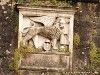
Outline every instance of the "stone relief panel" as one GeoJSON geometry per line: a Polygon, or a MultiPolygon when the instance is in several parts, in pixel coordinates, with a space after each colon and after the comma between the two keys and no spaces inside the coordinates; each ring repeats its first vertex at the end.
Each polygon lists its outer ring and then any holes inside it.
{"type": "Polygon", "coordinates": [[[29,45],[33,46],[37,48],[40,48],[47,52],[50,51],[57,51],[57,49],[64,48],[69,48],[70,41],[69,40],[69,34],[70,36],[69,32],[70,28],[69,30],[70,26],[69,28],[70,24],[70,18],[72,17],[68,16],[53,16],[43,15],[41,16],[34,16],[28,17],[30,16],[26,17],[24,15],[23,19],[22,32],[22,36],[23,46],[25,46],[29,45]]]}
{"type": "Polygon", "coordinates": [[[37,70],[42,70],[44,69],[48,71],[48,69],[55,71],[55,70],[58,71],[63,69],[67,70],[72,68],[72,64],[73,48],[73,24],[75,11],[73,9],[65,8],[67,9],[60,8],[42,7],[32,6],[34,7],[29,7],[18,5],[17,7],[19,10],[19,31],[18,44],[20,48],[20,42],[23,42],[23,47],[25,47],[30,46],[29,45],[33,47],[33,50],[37,50],[35,54],[35,52],[28,53],[28,56],[26,56],[26,59],[23,55],[20,59],[19,64],[19,68],[28,69],[32,68],[32,70],[36,69],[37,70]],[[23,62],[27,63],[28,64],[23,64],[23,62]]]}

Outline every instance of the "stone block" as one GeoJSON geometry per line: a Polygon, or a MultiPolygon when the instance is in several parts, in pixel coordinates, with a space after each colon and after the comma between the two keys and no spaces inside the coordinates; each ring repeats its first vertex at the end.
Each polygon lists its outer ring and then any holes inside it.
{"type": "Polygon", "coordinates": [[[95,20],[96,23],[100,23],[100,17],[96,17],[95,20]]]}
{"type": "Polygon", "coordinates": [[[96,31],[96,35],[99,36],[100,36],[100,29],[97,29],[96,31]]]}
{"type": "Polygon", "coordinates": [[[100,36],[95,36],[93,37],[92,38],[95,43],[100,43],[100,36]]]}
{"type": "Polygon", "coordinates": [[[97,48],[100,48],[100,36],[96,36],[92,37],[93,40],[97,48]]]}
{"type": "Polygon", "coordinates": [[[82,36],[80,37],[81,41],[87,41],[91,39],[91,37],[89,36],[82,36]]]}
{"type": "Polygon", "coordinates": [[[58,54],[60,53],[39,53],[35,54],[27,54],[29,55],[25,58],[26,57],[21,57],[20,60],[19,68],[21,69],[36,70],[51,71],[64,71],[69,69],[69,55],[67,55],[64,53],[60,54],[62,53],[58,54]]]}
{"type": "Polygon", "coordinates": [[[100,48],[100,44],[97,43],[95,44],[98,49],[100,48]]]}
{"type": "Polygon", "coordinates": [[[31,71],[25,70],[21,70],[21,75],[62,75],[62,73],[58,72],[51,72],[39,71],[31,71]]]}
{"type": "Polygon", "coordinates": [[[100,17],[100,12],[98,12],[100,11],[96,12],[95,16],[98,17],[100,17]]]}
{"type": "Polygon", "coordinates": [[[96,29],[100,29],[100,23],[96,23],[96,29]]]}

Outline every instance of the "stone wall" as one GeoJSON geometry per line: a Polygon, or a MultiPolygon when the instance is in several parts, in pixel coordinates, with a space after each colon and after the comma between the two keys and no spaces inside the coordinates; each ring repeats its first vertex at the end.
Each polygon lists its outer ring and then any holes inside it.
{"type": "Polygon", "coordinates": [[[83,43],[87,41],[93,40],[95,43],[97,48],[100,48],[99,44],[100,46],[100,36],[99,38],[100,34],[99,31],[100,27],[99,23],[100,24],[99,20],[100,22],[100,7],[99,9],[100,5],[99,4],[87,3],[77,3],[77,6],[76,6],[78,9],[75,16],[75,31],[79,33],[81,37],[81,45],[85,45],[83,43]]]}
{"type": "Polygon", "coordinates": [[[100,5],[100,4],[88,3],[78,3],[74,6],[77,8],[77,11],[75,15],[75,19],[74,32],[79,34],[80,38],[80,42],[78,48],[77,47],[74,51],[74,55],[75,57],[73,62],[75,72],[76,70],[79,71],[86,71],[86,67],[89,65],[90,61],[90,54],[89,56],[90,48],[90,43],[91,41],[94,42],[98,50],[100,49],[100,31],[99,33],[100,27],[100,7],[99,9],[100,5]]]}
{"type": "Polygon", "coordinates": [[[10,73],[8,68],[9,64],[13,58],[12,55],[14,50],[17,46],[17,38],[16,25],[14,21],[15,18],[12,18],[13,16],[14,7],[11,1],[12,0],[0,0],[0,75],[15,75],[12,73],[10,73]]]}
{"type": "MultiPolygon", "coordinates": [[[[83,71],[85,70],[85,68],[89,62],[88,57],[89,59],[89,43],[92,39],[95,43],[97,48],[99,49],[100,47],[100,24],[99,26],[100,22],[100,4],[86,3],[77,3],[77,4],[73,6],[77,8],[77,11],[75,15],[75,25],[74,29],[79,35],[81,40],[78,48],[74,50],[74,71],[83,71]],[[83,69],[77,70],[76,66],[83,69]]],[[[13,7],[16,7],[12,5],[15,4],[9,0],[1,0],[0,3],[0,75],[12,75],[16,74],[12,71],[10,71],[8,67],[10,62],[13,60],[13,56],[12,55],[14,50],[17,46],[17,26],[16,28],[17,24],[14,21],[16,17],[12,17],[13,11],[16,11],[13,9],[17,9],[13,7]]]]}

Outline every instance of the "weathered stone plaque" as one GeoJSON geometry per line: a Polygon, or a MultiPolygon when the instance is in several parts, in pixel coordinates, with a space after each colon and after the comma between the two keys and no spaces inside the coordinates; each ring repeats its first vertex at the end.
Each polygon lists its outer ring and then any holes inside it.
{"type": "Polygon", "coordinates": [[[30,7],[26,6],[18,5],[19,13],[19,37],[18,43],[20,47],[20,42],[24,43],[23,44],[23,47],[25,47],[29,45],[42,50],[41,52],[35,53],[28,53],[29,55],[29,57],[25,58],[22,56],[20,59],[19,68],[34,69],[32,70],[36,69],[38,70],[39,69],[44,70],[42,69],[51,70],[61,70],[59,69],[66,70],[71,69],[72,65],[72,61],[73,45],[73,23],[74,15],[75,11],[71,8],[56,8],[46,7],[36,6],[30,7]]]}
{"type": "Polygon", "coordinates": [[[22,69],[26,69],[24,68],[29,69],[30,69],[33,70],[31,69],[36,70],[40,70],[55,71],[65,71],[69,69],[69,56],[65,54],[61,54],[51,53],[40,53],[36,54],[30,54],[27,58],[21,57],[20,62],[20,68],[22,69]]]}

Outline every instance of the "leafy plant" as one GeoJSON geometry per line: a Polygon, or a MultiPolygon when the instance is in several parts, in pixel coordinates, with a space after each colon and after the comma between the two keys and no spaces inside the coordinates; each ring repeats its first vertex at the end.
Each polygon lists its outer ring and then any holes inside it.
{"type": "Polygon", "coordinates": [[[9,68],[12,70],[18,71],[18,66],[19,60],[21,53],[20,55],[20,50],[15,50],[14,54],[14,58],[13,62],[12,62],[9,64],[9,68]]]}
{"type": "Polygon", "coordinates": [[[75,48],[77,48],[80,42],[80,37],[78,33],[75,33],[74,36],[74,44],[75,48]]]}
{"type": "Polygon", "coordinates": [[[68,3],[66,2],[64,2],[63,6],[66,7],[71,7],[72,1],[68,1],[68,3]]]}
{"type": "Polygon", "coordinates": [[[17,3],[23,3],[25,1],[23,0],[17,0],[17,3]]]}
{"type": "Polygon", "coordinates": [[[98,65],[96,66],[100,65],[100,49],[97,53],[96,51],[95,63],[96,64],[98,65]]]}
{"type": "Polygon", "coordinates": [[[33,47],[29,46],[28,45],[25,49],[23,46],[22,42],[20,43],[20,47],[14,50],[16,51],[13,53],[14,55],[13,61],[9,64],[9,69],[13,70],[17,72],[18,72],[18,67],[19,61],[21,56],[27,57],[27,56],[29,52],[34,52],[32,53],[36,52],[40,52],[41,50],[42,49],[37,49],[33,47]]]}
{"type": "Polygon", "coordinates": [[[69,51],[68,47],[64,47],[66,48],[58,48],[58,50],[56,51],[60,52],[69,53],[69,51]]]}
{"type": "MultiPolygon", "coordinates": [[[[28,0],[27,2],[31,5],[43,5],[52,6],[65,7],[71,7],[72,6],[71,3],[73,2],[69,1],[68,0],[68,4],[66,1],[62,1],[52,0],[48,1],[48,0],[47,1],[35,0],[28,0]]],[[[18,0],[17,3],[21,4],[25,4],[26,2],[22,0],[18,0]]]]}
{"type": "Polygon", "coordinates": [[[90,43],[90,58],[91,62],[93,62],[96,56],[96,51],[97,49],[93,41],[90,43]]]}
{"type": "Polygon", "coordinates": [[[90,57],[91,63],[91,67],[93,71],[97,71],[100,72],[100,67],[99,69],[100,63],[100,51],[98,50],[97,49],[94,42],[92,42],[94,41],[90,42],[90,57]]]}
{"type": "Polygon", "coordinates": [[[93,65],[89,65],[87,68],[87,70],[93,72],[95,69],[93,65]]]}
{"type": "Polygon", "coordinates": [[[11,17],[15,26],[13,29],[15,33],[16,32],[17,34],[18,30],[18,26],[19,20],[19,16],[18,12],[17,12],[14,10],[11,15],[11,17]]]}
{"type": "Polygon", "coordinates": [[[57,3],[57,0],[51,0],[52,3],[55,4],[57,3]]]}

